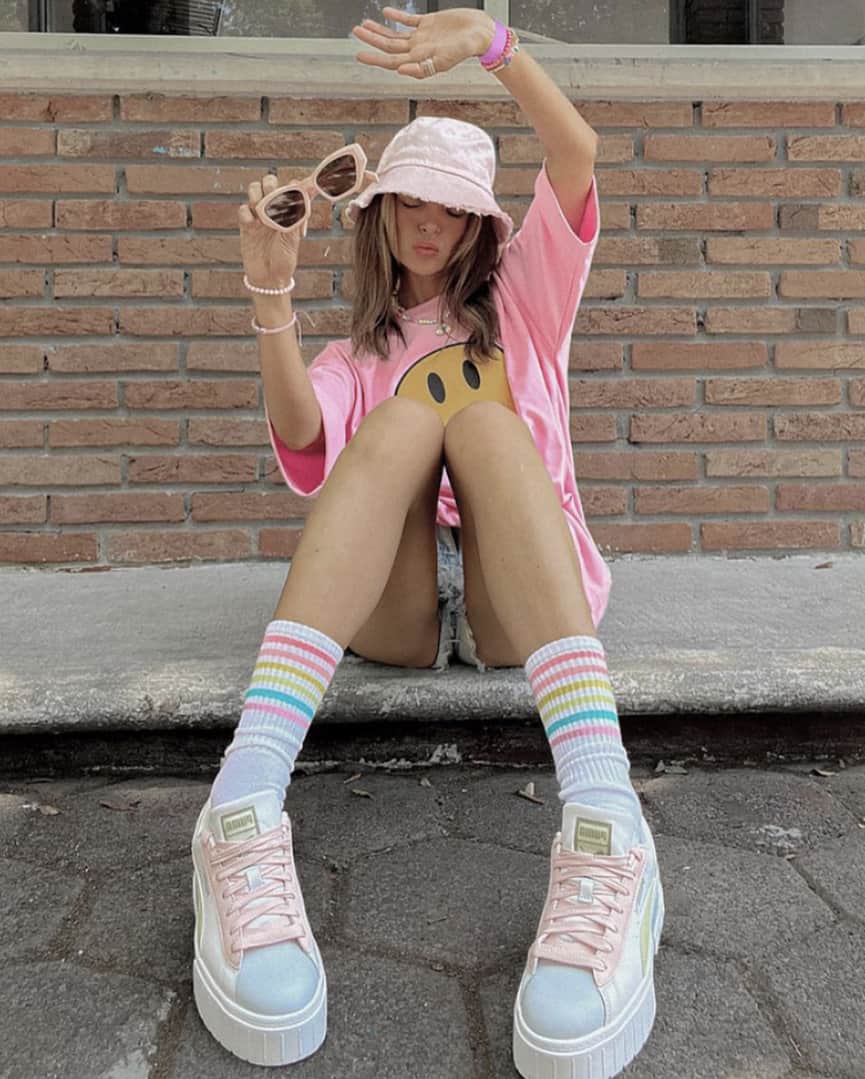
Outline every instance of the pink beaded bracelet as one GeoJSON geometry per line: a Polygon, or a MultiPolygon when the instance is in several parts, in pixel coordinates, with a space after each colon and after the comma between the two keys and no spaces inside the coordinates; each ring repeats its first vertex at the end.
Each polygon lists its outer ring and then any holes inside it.
{"type": "Polygon", "coordinates": [[[496,64],[499,60],[507,43],[508,35],[508,29],[500,20],[494,20],[495,26],[494,36],[491,44],[487,51],[478,59],[484,68],[496,64]]]}

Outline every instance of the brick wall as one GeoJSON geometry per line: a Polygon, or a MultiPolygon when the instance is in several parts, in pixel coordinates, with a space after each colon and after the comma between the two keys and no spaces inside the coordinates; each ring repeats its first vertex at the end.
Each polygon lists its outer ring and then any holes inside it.
{"type": "MultiPolygon", "coordinates": [[[[250,97],[131,96],[0,96],[0,562],[89,565],[287,557],[294,551],[307,504],[285,490],[268,446],[247,293],[242,289],[235,213],[249,182],[278,161],[281,179],[347,141],[361,141],[374,164],[392,133],[415,114],[446,113],[482,124],[496,136],[499,150],[498,198],[520,224],[541,158],[540,146],[512,102],[304,101],[250,97]]],[[[577,103],[601,137],[599,172],[604,230],[572,344],[572,430],[577,475],[591,529],[605,552],[780,552],[865,546],[865,104],[704,102],[577,103]]],[[[310,361],[328,337],[348,334],[349,235],[319,199],[297,276],[306,358],[310,361]]]]}

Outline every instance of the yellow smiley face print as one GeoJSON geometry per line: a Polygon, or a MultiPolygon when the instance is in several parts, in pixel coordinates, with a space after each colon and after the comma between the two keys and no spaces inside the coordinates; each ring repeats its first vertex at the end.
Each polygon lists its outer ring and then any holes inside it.
{"type": "Polygon", "coordinates": [[[489,362],[477,364],[468,357],[463,344],[456,344],[434,351],[421,358],[404,373],[395,391],[395,396],[416,400],[434,408],[445,425],[461,409],[476,401],[495,401],[516,412],[506,376],[503,351],[497,347],[492,351],[489,362]]]}

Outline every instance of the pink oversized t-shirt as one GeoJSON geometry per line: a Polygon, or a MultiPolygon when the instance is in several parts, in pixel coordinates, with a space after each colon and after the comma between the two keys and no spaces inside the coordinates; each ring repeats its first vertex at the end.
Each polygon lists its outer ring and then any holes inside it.
{"type": "MultiPolygon", "coordinates": [[[[433,406],[444,421],[474,400],[494,400],[516,412],[525,422],[552,478],[573,537],[595,625],[600,623],[610,591],[610,571],[588,531],[576,483],[569,426],[568,372],[570,337],[599,234],[599,209],[594,181],[580,225],[575,231],[563,214],[543,163],[536,179],[533,199],[522,225],[503,250],[493,291],[501,329],[492,362],[475,365],[462,348],[469,335],[451,321],[451,335],[437,335],[435,326],[403,322],[406,346],[392,333],[390,357],[385,361],[374,355],[354,355],[349,338],[331,341],[308,367],[323,417],[324,449],[291,450],[282,442],[267,417],[271,440],[284,480],[296,493],[310,497],[319,491],[338,457],[366,415],[384,399],[401,395],[433,406]]],[[[439,493],[436,523],[460,526],[459,510],[445,469],[439,493]]],[[[436,297],[408,310],[414,318],[436,318],[440,299],[436,297]]]]}

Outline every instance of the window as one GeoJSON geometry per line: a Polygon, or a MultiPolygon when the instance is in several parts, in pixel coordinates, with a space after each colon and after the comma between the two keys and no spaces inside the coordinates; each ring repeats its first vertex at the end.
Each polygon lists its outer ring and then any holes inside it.
{"type": "MultiPolygon", "coordinates": [[[[485,7],[523,33],[525,40],[595,44],[722,44],[865,45],[865,3],[861,0],[829,0],[821,4],[811,0],[407,0],[403,9],[424,13],[460,6],[485,7]]],[[[379,18],[384,0],[127,0],[30,0],[29,25],[14,25],[17,5],[8,5],[9,15],[0,7],[0,30],[24,30],[75,33],[200,35],[228,37],[342,38],[350,35],[352,26],[366,17],[379,18]]]]}

